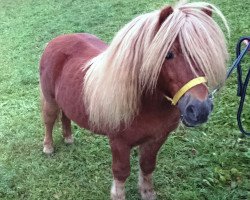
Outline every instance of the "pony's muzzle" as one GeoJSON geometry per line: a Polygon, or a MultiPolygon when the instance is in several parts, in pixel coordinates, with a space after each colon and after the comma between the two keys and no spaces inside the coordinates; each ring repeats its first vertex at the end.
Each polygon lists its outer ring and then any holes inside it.
{"type": "Polygon", "coordinates": [[[197,99],[192,97],[190,94],[187,94],[181,98],[178,104],[181,114],[181,119],[184,125],[188,126],[189,127],[193,127],[201,124],[206,122],[207,121],[210,114],[213,109],[213,103],[211,99],[209,98],[208,98],[203,101],[197,99]]]}

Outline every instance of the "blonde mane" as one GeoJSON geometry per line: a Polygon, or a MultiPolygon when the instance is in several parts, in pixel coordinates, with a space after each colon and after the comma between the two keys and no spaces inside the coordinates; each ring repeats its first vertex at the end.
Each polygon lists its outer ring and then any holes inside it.
{"type": "Polygon", "coordinates": [[[226,63],[228,56],[224,34],[216,22],[200,9],[209,9],[218,15],[222,20],[229,33],[229,29],[226,20],[220,10],[213,5],[208,3],[199,2],[195,3],[180,3],[173,8],[173,13],[169,15],[157,32],[160,10],[138,16],[122,28],[114,38],[107,50],[102,53],[90,61],[84,68],[87,72],[84,81],[83,96],[86,108],[89,118],[90,125],[96,129],[106,128],[112,131],[119,129],[121,125],[127,127],[139,112],[142,92],[147,91],[151,92],[155,90],[159,74],[166,55],[178,35],[182,52],[192,68],[191,61],[201,68],[208,80],[209,87],[215,87],[224,82],[225,78],[226,63]]]}

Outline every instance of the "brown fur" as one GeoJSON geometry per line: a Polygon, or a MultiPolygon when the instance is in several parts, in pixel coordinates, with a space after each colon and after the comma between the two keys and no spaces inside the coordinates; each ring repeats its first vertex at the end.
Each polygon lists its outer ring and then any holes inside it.
{"type": "MultiPolygon", "coordinates": [[[[130,173],[130,151],[132,147],[139,146],[140,158],[141,177],[140,188],[150,190],[153,194],[143,194],[147,199],[154,198],[153,187],[151,181],[151,175],[155,168],[157,154],[160,148],[167,138],[170,132],[178,126],[180,118],[180,113],[178,108],[172,105],[164,98],[163,94],[172,96],[186,83],[198,75],[203,77],[205,73],[194,64],[195,72],[191,68],[182,51],[178,37],[168,49],[174,52],[176,59],[170,60],[164,60],[159,75],[155,89],[149,93],[145,91],[141,92],[140,101],[140,106],[137,113],[134,117],[129,126],[123,124],[117,129],[96,128],[89,123],[89,115],[87,111],[83,96],[84,78],[91,65],[87,69],[81,70],[89,61],[107,50],[108,46],[102,41],[93,35],[87,34],[71,34],[57,37],[48,44],[42,56],[40,64],[40,78],[42,94],[43,97],[42,102],[43,106],[42,110],[45,127],[44,153],[53,153],[53,148],[52,129],[59,112],[62,111],[62,117],[63,135],[66,142],[72,143],[73,141],[70,125],[71,120],[83,128],[88,129],[99,134],[105,135],[109,138],[112,154],[112,168],[114,179],[114,188],[119,189],[119,194],[115,193],[116,189],[112,190],[113,199],[124,199],[124,183],[130,173]]],[[[208,91],[206,85],[200,84],[191,89],[188,93],[193,97],[202,101],[206,99],[208,95],[208,91]]],[[[161,25],[166,17],[173,11],[167,7],[160,12],[157,30],[159,30],[161,25]]],[[[116,93],[121,91],[113,91],[113,95],[117,95],[116,93]]],[[[118,76],[123,76],[123,73],[118,76]]]]}

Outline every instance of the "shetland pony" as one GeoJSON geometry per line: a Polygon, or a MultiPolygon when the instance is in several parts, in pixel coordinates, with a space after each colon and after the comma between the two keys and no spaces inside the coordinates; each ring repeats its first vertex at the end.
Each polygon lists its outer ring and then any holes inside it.
{"type": "Polygon", "coordinates": [[[95,133],[105,135],[109,138],[112,154],[113,185],[111,189],[111,196],[112,200],[125,199],[125,182],[130,173],[130,149],[138,145],[140,158],[139,189],[142,199],[156,199],[156,194],[153,189],[152,176],[156,163],[157,153],[167,138],[170,132],[175,130],[181,120],[186,126],[196,126],[207,121],[213,106],[208,94],[209,90],[224,83],[226,72],[225,67],[228,56],[224,34],[218,25],[211,16],[213,11],[219,16],[228,31],[228,26],[225,18],[219,9],[212,4],[199,2],[201,3],[179,3],[173,7],[167,6],[162,9],[138,16],[122,28],[117,34],[109,46],[92,34],[72,34],[59,36],[48,43],[40,62],[40,79],[42,98],[42,110],[45,127],[44,153],[51,154],[53,150],[52,128],[60,111],[65,143],[73,143],[71,128],[71,120],[83,128],[90,130],[95,133]]]}

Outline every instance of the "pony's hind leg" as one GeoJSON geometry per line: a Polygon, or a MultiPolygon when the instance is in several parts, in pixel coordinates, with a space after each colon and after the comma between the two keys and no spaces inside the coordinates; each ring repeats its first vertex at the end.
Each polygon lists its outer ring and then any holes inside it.
{"type": "Polygon", "coordinates": [[[140,169],[138,187],[139,185],[139,191],[143,200],[155,200],[156,198],[156,194],[153,187],[152,174],[155,168],[157,155],[158,152],[163,143],[165,142],[166,138],[162,138],[155,141],[153,141],[145,143],[139,146],[140,160],[140,169]]]}
{"type": "Polygon", "coordinates": [[[53,139],[52,135],[53,127],[58,115],[59,109],[56,103],[48,103],[43,97],[42,102],[42,111],[45,128],[45,134],[43,146],[43,152],[47,154],[49,154],[53,153],[54,150],[53,145],[53,139]]]}
{"type": "Polygon", "coordinates": [[[62,117],[61,117],[63,132],[64,142],[67,144],[72,144],[74,141],[74,137],[73,139],[71,128],[71,120],[65,115],[63,111],[62,112],[62,117]]]}

